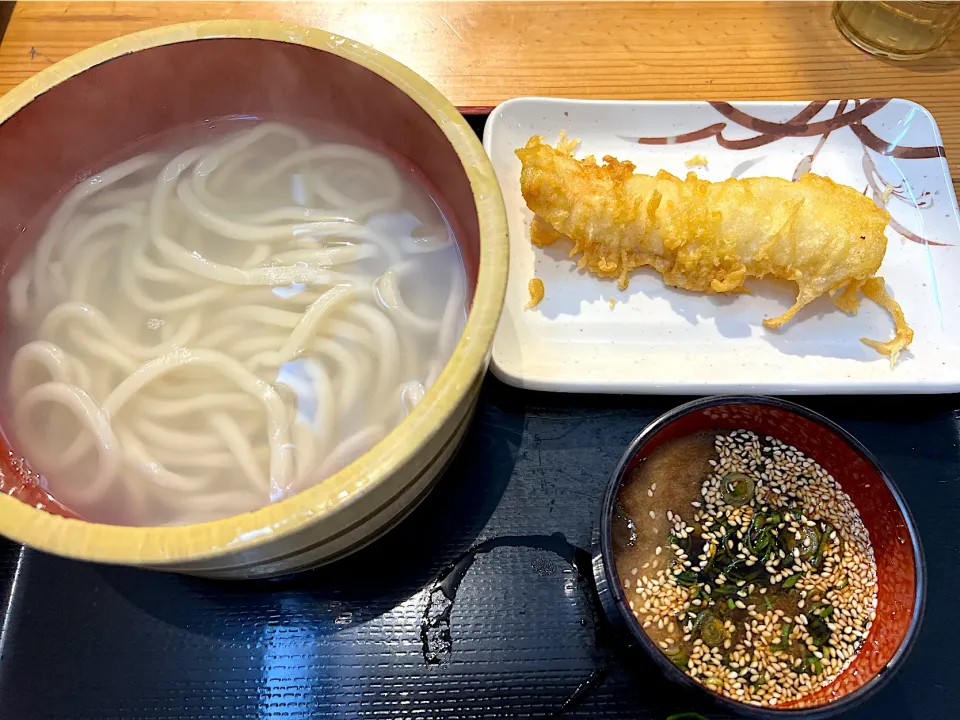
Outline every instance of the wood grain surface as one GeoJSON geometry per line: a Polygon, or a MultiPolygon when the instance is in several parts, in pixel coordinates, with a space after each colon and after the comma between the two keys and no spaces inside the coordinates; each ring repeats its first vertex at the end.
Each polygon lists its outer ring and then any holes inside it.
{"type": "Polygon", "coordinates": [[[798,2],[695,3],[555,2],[362,2],[268,3],[246,2],[86,2],[70,3],[18,2],[0,47],[0,94],[46,66],[84,48],[136,30],[183,21],[222,18],[272,19],[322,28],[348,36],[390,54],[430,80],[455,103],[465,109],[495,105],[510,97],[530,95],[626,99],[814,99],[899,96],[915,100],[930,109],[940,125],[954,178],[960,177],[960,33],[931,58],[907,63],[886,62],[857,50],[840,35],[830,19],[830,3],[798,2]]]}

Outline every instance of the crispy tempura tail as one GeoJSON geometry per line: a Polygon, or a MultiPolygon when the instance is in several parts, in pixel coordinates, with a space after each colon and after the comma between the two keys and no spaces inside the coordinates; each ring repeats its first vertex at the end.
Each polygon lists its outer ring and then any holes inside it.
{"type": "Polygon", "coordinates": [[[883,277],[873,277],[866,280],[862,287],[865,296],[887,310],[892,316],[895,326],[895,337],[887,342],[882,342],[866,338],[860,338],[862,342],[882,354],[890,356],[891,368],[895,365],[900,351],[907,347],[913,340],[914,332],[908,325],[900,306],[886,291],[883,277]]]}

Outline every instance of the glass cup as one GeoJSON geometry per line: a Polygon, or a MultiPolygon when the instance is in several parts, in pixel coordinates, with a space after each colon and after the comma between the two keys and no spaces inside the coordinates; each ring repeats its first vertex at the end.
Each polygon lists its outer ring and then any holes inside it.
{"type": "Polygon", "coordinates": [[[960,2],[908,1],[903,2],[840,0],[834,4],[833,18],[840,31],[855,45],[869,53],[899,60],[913,59],[925,56],[940,47],[960,22],[960,2]]]}

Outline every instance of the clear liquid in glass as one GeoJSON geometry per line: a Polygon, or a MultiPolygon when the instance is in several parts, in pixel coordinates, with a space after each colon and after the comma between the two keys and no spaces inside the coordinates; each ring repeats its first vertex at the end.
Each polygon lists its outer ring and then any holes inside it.
{"type": "Polygon", "coordinates": [[[942,45],[960,22],[960,2],[908,1],[901,2],[841,0],[835,3],[833,14],[834,20],[841,32],[854,44],[869,53],[899,60],[919,58],[931,53],[942,45]]]}

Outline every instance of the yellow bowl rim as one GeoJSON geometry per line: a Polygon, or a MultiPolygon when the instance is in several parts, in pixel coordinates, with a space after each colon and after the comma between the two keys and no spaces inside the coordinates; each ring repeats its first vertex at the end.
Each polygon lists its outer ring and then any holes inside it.
{"type": "Polygon", "coordinates": [[[476,135],[450,101],[424,79],[399,62],[367,46],[326,31],[270,21],[220,20],[183,23],[144,30],[99,44],[48,67],[0,97],[0,124],[8,119],[36,97],[85,70],[135,51],[182,42],[228,38],[269,40],[308,46],[343,57],[380,75],[414,100],[437,124],[455,149],[468,177],[477,209],[481,241],[479,271],[472,307],[464,330],[447,366],[416,409],[369,452],[338,473],[297,494],[256,511],[206,523],[172,527],[138,527],[116,526],[65,518],[35,508],[15,498],[0,494],[0,533],[35,548],[73,558],[109,563],[158,566],[199,561],[247,550],[295,532],[330,515],[389,478],[394,469],[402,467],[450,417],[479,373],[484,373],[505,293],[508,257],[506,219],[501,192],[494,170],[476,135]]]}

